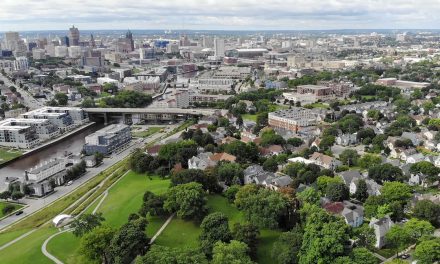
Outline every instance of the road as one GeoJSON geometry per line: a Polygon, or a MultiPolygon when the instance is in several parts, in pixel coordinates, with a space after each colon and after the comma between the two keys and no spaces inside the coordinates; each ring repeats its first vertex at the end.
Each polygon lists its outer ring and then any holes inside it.
{"type": "MultiPolygon", "coordinates": [[[[135,139],[122,151],[112,155],[110,158],[104,159],[103,163],[99,166],[94,168],[88,168],[88,171],[83,176],[76,180],[69,186],[66,185],[57,187],[55,192],[47,197],[36,199],[32,199],[26,198],[19,201],[27,204],[27,207],[23,209],[23,214],[19,215],[13,215],[0,221],[0,231],[4,230],[7,227],[31,214],[32,214],[61,198],[75,190],[80,186],[85,183],[98,174],[128,156],[132,150],[150,142],[154,141],[167,134],[167,130],[163,131],[144,139],[135,139]]],[[[174,129],[177,125],[172,125],[169,129],[174,129]]]]}
{"type": "Polygon", "coordinates": [[[14,83],[4,76],[0,74],[0,80],[4,81],[6,87],[7,86],[8,87],[13,86],[17,88],[17,90],[21,95],[24,101],[24,105],[30,108],[30,110],[37,109],[43,107],[44,105],[33,97],[26,91],[25,90],[20,88],[19,85],[14,83]]]}

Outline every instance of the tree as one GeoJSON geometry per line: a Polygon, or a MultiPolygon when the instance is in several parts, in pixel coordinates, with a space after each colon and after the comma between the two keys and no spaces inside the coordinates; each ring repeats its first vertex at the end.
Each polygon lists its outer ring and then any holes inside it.
{"type": "Polygon", "coordinates": [[[151,216],[164,216],[167,212],[163,209],[165,197],[157,195],[147,190],[144,194],[143,199],[143,203],[140,210],[139,209],[139,214],[144,217],[145,217],[149,214],[151,216]]]}
{"type": "Polygon", "coordinates": [[[397,181],[404,181],[406,178],[403,174],[402,170],[399,168],[388,163],[383,163],[385,164],[374,165],[374,166],[369,168],[368,173],[369,177],[381,184],[384,182],[397,181]]]}
{"type": "Polygon", "coordinates": [[[270,130],[262,133],[260,146],[261,144],[262,146],[277,145],[284,145],[286,142],[283,137],[275,133],[275,131],[271,130],[270,130]]]}
{"type": "Polygon", "coordinates": [[[335,137],[333,136],[324,136],[319,144],[319,148],[324,151],[330,149],[333,145],[335,142],[335,137]]]}
{"type": "Polygon", "coordinates": [[[376,237],[374,231],[374,229],[368,226],[370,225],[367,224],[363,224],[363,225],[353,230],[354,236],[356,239],[356,244],[361,247],[373,247],[376,241],[376,237]]]}
{"type": "Polygon", "coordinates": [[[275,156],[274,156],[266,159],[263,164],[263,169],[267,171],[274,172],[276,172],[278,169],[278,164],[277,160],[275,156]]]}
{"type": "Polygon", "coordinates": [[[258,243],[258,237],[260,234],[259,230],[257,226],[253,224],[248,222],[243,224],[238,223],[234,224],[232,231],[232,236],[234,240],[242,242],[247,244],[249,248],[249,254],[253,260],[254,258],[255,260],[256,256],[258,243]]]}
{"type": "Polygon", "coordinates": [[[358,165],[363,168],[366,169],[368,169],[374,166],[374,165],[378,165],[382,163],[380,156],[375,155],[366,153],[365,155],[358,159],[358,165]]]}
{"type": "Polygon", "coordinates": [[[381,193],[384,198],[389,202],[394,201],[401,201],[406,203],[406,201],[412,197],[412,187],[407,184],[399,182],[385,182],[381,190],[381,193]]]}
{"type": "Polygon", "coordinates": [[[167,197],[164,204],[164,208],[170,212],[177,212],[177,216],[183,219],[192,219],[201,220],[207,211],[206,202],[206,194],[204,190],[202,185],[198,183],[193,182],[191,183],[183,184],[173,187],[169,189],[167,197]]]}
{"type": "Polygon", "coordinates": [[[386,234],[385,236],[386,242],[395,248],[396,248],[397,253],[404,249],[408,244],[409,246],[410,240],[411,238],[409,233],[407,232],[408,230],[403,227],[399,225],[393,225],[390,229],[386,234]]]}
{"type": "Polygon", "coordinates": [[[413,241],[415,242],[421,238],[425,236],[429,236],[433,233],[435,229],[428,221],[416,219],[417,218],[411,218],[409,221],[404,224],[404,229],[408,231],[407,232],[412,240],[413,241]]]}
{"type": "Polygon", "coordinates": [[[92,108],[96,106],[94,101],[93,98],[87,97],[81,102],[81,107],[84,108],[92,108]]]}
{"type": "Polygon", "coordinates": [[[84,234],[85,235],[81,238],[80,245],[80,251],[87,259],[98,262],[101,262],[105,264],[110,263],[109,258],[110,258],[108,250],[112,239],[115,233],[115,230],[108,226],[98,226],[88,233],[84,234]]]}
{"type": "Polygon", "coordinates": [[[192,182],[196,182],[202,184],[203,188],[208,191],[212,192],[216,192],[220,191],[220,186],[219,188],[218,182],[215,176],[211,174],[205,173],[204,171],[195,169],[190,169],[186,170],[182,170],[178,172],[171,175],[171,186],[175,186],[181,184],[189,183],[192,182]]]}
{"type": "Polygon", "coordinates": [[[436,204],[433,202],[429,200],[419,200],[415,205],[412,211],[413,211],[413,216],[422,219],[429,221],[432,225],[439,226],[440,224],[440,205],[436,204]]]}
{"type": "Polygon", "coordinates": [[[242,187],[236,194],[235,204],[239,209],[243,211],[246,219],[260,227],[266,227],[273,228],[278,227],[278,221],[281,216],[285,214],[289,204],[287,197],[280,193],[276,192],[252,184],[242,187]]]}
{"type": "Polygon", "coordinates": [[[227,198],[230,203],[233,203],[236,197],[236,193],[238,192],[241,187],[242,186],[236,185],[231,185],[227,190],[223,192],[223,195],[227,198]]]}
{"type": "Polygon", "coordinates": [[[59,105],[63,106],[67,105],[68,101],[68,96],[66,94],[62,93],[56,93],[54,97],[58,104],[59,105]]]}
{"type": "Polygon", "coordinates": [[[343,132],[344,133],[354,133],[360,130],[360,129],[363,125],[363,123],[362,119],[359,115],[353,114],[348,114],[338,121],[338,126],[343,132]]]}
{"type": "Polygon", "coordinates": [[[294,138],[296,137],[292,138],[289,138],[287,141],[287,143],[293,146],[293,147],[297,147],[301,146],[304,142],[302,139],[298,138],[294,138]]]}
{"type": "Polygon", "coordinates": [[[271,256],[275,263],[280,264],[295,264],[299,263],[299,254],[302,243],[302,238],[303,234],[299,228],[295,228],[290,231],[284,232],[280,235],[278,239],[273,245],[271,253],[271,256]]]}
{"type": "Polygon", "coordinates": [[[215,212],[206,216],[203,220],[200,226],[202,231],[199,238],[200,244],[202,250],[208,257],[212,257],[212,251],[215,243],[219,241],[224,242],[229,242],[231,238],[231,234],[229,228],[228,222],[228,218],[223,214],[219,212],[215,212]]]}
{"type": "Polygon", "coordinates": [[[242,115],[238,115],[236,119],[236,125],[240,126],[239,127],[243,126],[243,122],[244,124],[243,120],[242,115]]]}
{"type": "Polygon", "coordinates": [[[331,182],[327,185],[326,190],[326,196],[332,201],[338,201],[340,202],[349,198],[349,190],[345,183],[341,182],[331,182]]]}
{"type": "Polygon", "coordinates": [[[2,208],[2,212],[4,216],[5,216],[11,213],[15,210],[15,206],[11,204],[7,204],[2,208]]]}
{"type": "Polygon", "coordinates": [[[319,204],[321,195],[320,194],[317,190],[311,187],[308,187],[303,191],[297,194],[299,200],[303,203],[307,203],[317,205],[319,204]]]}
{"type": "Polygon", "coordinates": [[[356,165],[359,158],[357,151],[351,149],[347,149],[343,151],[339,156],[340,161],[345,165],[352,166],[356,165]]]}
{"type": "Polygon", "coordinates": [[[22,192],[18,191],[13,191],[11,195],[11,199],[14,200],[18,200],[24,197],[24,194],[22,192]]]}
{"type": "Polygon", "coordinates": [[[439,261],[440,261],[440,239],[436,237],[436,239],[425,240],[418,244],[415,249],[414,256],[417,260],[419,264],[428,264],[435,263],[439,261]]]}
{"type": "Polygon", "coordinates": [[[438,176],[440,172],[440,168],[435,167],[435,165],[430,162],[426,161],[422,161],[411,165],[410,170],[411,174],[419,174],[426,175],[428,180],[432,183],[438,180],[438,176]]]}
{"type": "Polygon", "coordinates": [[[142,257],[136,258],[136,264],[184,264],[191,263],[204,264],[208,264],[208,259],[207,261],[206,256],[197,249],[185,248],[173,248],[162,246],[156,245],[152,245],[149,251],[142,257]]]}
{"type": "Polygon", "coordinates": [[[367,248],[361,247],[359,248],[354,248],[352,253],[351,256],[352,258],[354,263],[359,264],[377,264],[377,259],[372,252],[370,252],[367,248]]]}
{"type": "Polygon", "coordinates": [[[249,248],[245,243],[233,240],[229,244],[220,241],[216,243],[213,249],[213,259],[211,264],[252,264],[254,263],[247,254],[249,248]]]}
{"type": "Polygon", "coordinates": [[[330,215],[323,210],[316,207],[308,216],[305,225],[303,239],[299,256],[299,263],[303,264],[322,263],[333,263],[333,260],[344,253],[345,246],[349,239],[349,235],[348,235],[350,228],[342,219],[334,215],[330,215]]]}
{"type": "Polygon", "coordinates": [[[95,228],[101,225],[101,223],[105,220],[101,213],[96,213],[98,214],[82,214],[73,221],[70,226],[73,230],[72,233],[77,237],[81,237],[95,228]]]}
{"type": "Polygon", "coordinates": [[[111,258],[110,263],[127,264],[131,263],[136,256],[144,254],[148,246],[149,240],[145,233],[145,230],[147,226],[147,220],[144,218],[138,218],[138,219],[130,221],[122,226],[114,235],[110,243],[109,250],[111,258]]]}
{"type": "Polygon", "coordinates": [[[100,164],[103,160],[104,159],[104,155],[102,153],[98,152],[97,151],[94,155],[95,160],[96,164],[100,164]]]}
{"type": "Polygon", "coordinates": [[[7,199],[11,198],[11,192],[7,190],[5,191],[0,193],[0,199],[9,200],[7,199]]]}
{"type": "Polygon", "coordinates": [[[369,195],[368,193],[368,189],[366,181],[364,179],[360,179],[358,182],[358,184],[356,190],[354,194],[354,196],[358,201],[365,202],[369,195]]]}
{"type": "Polygon", "coordinates": [[[240,184],[242,184],[243,178],[244,177],[243,172],[243,168],[237,163],[230,163],[226,162],[228,163],[221,163],[216,167],[215,171],[218,181],[224,181],[226,185],[229,185],[233,183],[240,184]],[[238,180],[238,182],[234,181],[234,179],[238,180]]]}
{"type": "Polygon", "coordinates": [[[343,183],[341,178],[337,177],[321,176],[319,178],[318,176],[317,182],[318,190],[322,192],[325,192],[327,188],[327,186],[331,183],[343,183]]]}

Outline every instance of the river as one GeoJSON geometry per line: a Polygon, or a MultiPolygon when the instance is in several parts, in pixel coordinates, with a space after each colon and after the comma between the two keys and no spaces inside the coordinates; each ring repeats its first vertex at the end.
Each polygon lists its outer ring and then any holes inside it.
{"type": "Polygon", "coordinates": [[[55,144],[50,146],[43,150],[34,153],[26,157],[17,160],[5,167],[0,169],[0,191],[5,187],[4,184],[5,177],[19,177],[23,176],[24,171],[33,167],[47,160],[57,157],[62,157],[67,152],[71,153],[76,154],[80,153],[85,142],[85,137],[90,134],[98,130],[104,126],[103,124],[96,124],[66,139],[61,140],[55,144]]]}

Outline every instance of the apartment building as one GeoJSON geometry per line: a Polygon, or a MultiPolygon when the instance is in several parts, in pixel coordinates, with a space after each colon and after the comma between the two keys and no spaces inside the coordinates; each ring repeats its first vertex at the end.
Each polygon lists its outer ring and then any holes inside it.
{"type": "Polygon", "coordinates": [[[268,117],[268,121],[269,125],[275,128],[279,129],[288,130],[296,133],[304,127],[312,126],[317,124],[318,115],[309,109],[298,107],[294,107],[286,110],[281,110],[269,113],[268,117]]]}
{"type": "Polygon", "coordinates": [[[85,144],[83,148],[87,155],[91,155],[97,152],[101,153],[105,155],[111,154],[113,151],[128,143],[131,139],[131,133],[129,125],[119,124],[113,124],[95,132],[85,138],[85,144]]]}
{"type": "Polygon", "coordinates": [[[32,194],[36,196],[42,196],[53,191],[53,186],[51,183],[52,180],[57,185],[61,185],[65,182],[67,159],[63,158],[59,159],[53,159],[40,164],[35,167],[25,171],[25,182],[30,189],[32,194]]]}

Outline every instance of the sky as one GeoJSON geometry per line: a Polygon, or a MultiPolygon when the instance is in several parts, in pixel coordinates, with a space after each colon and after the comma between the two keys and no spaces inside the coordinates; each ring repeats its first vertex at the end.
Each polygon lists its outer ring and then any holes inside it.
{"type": "Polygon", "coordinates": [[[276,30],[351,29],[440,29],[440,0],[153,0],[15,0],[0,0],[0,31],[59,30],[66,30],[73,24],[81,29],[89,30],[98,29],[167,29],[176,30],[183,29],[206,30],[276,30]]]}

